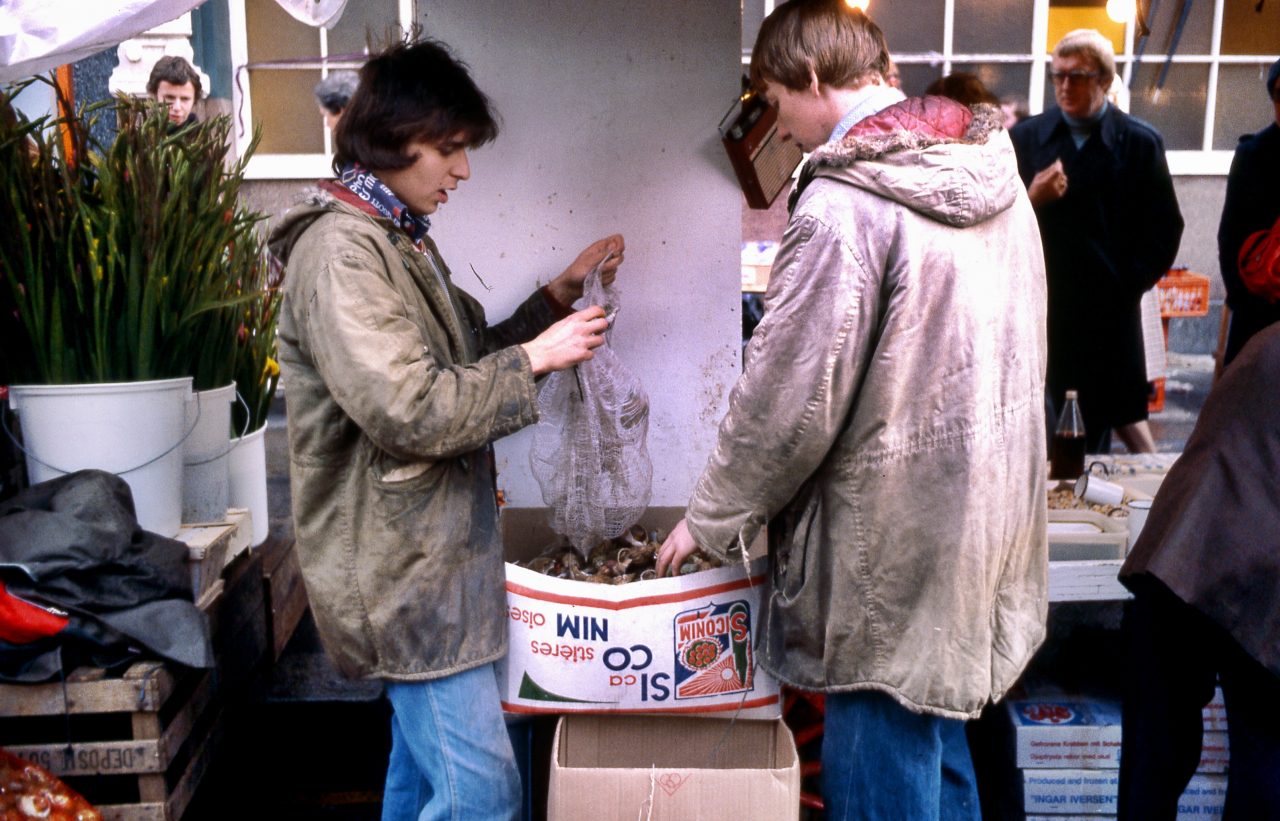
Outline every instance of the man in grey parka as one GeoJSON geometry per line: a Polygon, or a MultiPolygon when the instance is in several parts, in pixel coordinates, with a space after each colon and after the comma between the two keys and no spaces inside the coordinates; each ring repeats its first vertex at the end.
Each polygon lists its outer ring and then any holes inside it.
{"type": "Polygon", "coordinates": [[[750,64],[753,83],[778,110],[779,130],[811,153],[793,193],[791,217],[771,274],[766,305],[709,462],[696,485],[686,515],[661,549],[660,568],[679,563],[696,545],[720,555],[747,545],[767,525],[771,568],[764,600],[758,658],[782,683],[826,694],[822,770],[825,810],[832,819],[979,818],[978,798],[963,724],[1011,686],[1043,639],[1047,606],[1046,468],[1043,405],[1046,297],[1043,260],[1035,216],[1019,179],[1014,152],[995,106],[966,107],[941,97],[908,99],[882,82],[889,57],[883,36],[869,18],[838,0],[794,0],[778,7],[762,26],[750,64]]]}

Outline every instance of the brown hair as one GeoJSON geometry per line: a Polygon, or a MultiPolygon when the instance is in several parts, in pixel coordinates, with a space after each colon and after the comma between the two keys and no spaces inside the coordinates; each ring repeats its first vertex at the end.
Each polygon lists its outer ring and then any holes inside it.
{"type": "Polygon", "coordinates": [[[439,144],[461,132],[468,148],[495,140],[500,128],[488,97],[474,83],[465,64],[454,57],[443,43],[429,40],[396,43],[370,59],[360,70],[359,84],[350,99],[336,128],[333,168],[337,175],[349,163],[358,163],[371,170],[398,170],[411,165],[415,158],[404,150],[411,140],[439,144]]]}
{"type": "Polygon", "coordinates": [[[1001,105],[999,98],[987,88],[975,74],[968,72],[954,72],[951,74],[937,79],[926,88],[926,95],[936,95],[946,97],[968,106],[981,103],[1001,105]]]}
{"type": "Polygon", "coordinates": [[[890,63],[888,47],[880,28],[862,12],[851,8],[842,0],[792,0],[775,9],[762,24],[752,54],[749,79],[757,89],[763,89],[766,81],[772,81],[794,91],[809,87],[811,69],[819,82],[832,87],[845,88],[854,87],[869,77],[887,75],[890,63]]]}
{"type": "Polygon", "coordinates": [[[163,81],[178,86],[189,83],[193,86],[195,99],[199,100],[202,95],[202,83],[199,75],[191,65],[183,57],[170,55],[162,57],[155,63],[149,77],[146,88],[148,94],[153,98],[157,96],[159,83],[163,81]]]}

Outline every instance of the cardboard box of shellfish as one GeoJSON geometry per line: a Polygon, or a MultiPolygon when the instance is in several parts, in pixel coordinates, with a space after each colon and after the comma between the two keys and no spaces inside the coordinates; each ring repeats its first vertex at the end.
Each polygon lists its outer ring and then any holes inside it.
{"type": "Polygon", "coordinates": [[[800,766],[792,733],[782,721],[732,721],[727,718],[692,721],[680,716],[615,716],[567,715],[559,719],[551,757],[548,796],[548,821],[574,821],[587,818],[604,821],[746,818],[782,821],[800,818],[800,766]]]}
{"type": "Polygon", "coordinates": [[[684,513],[680,508],[651,508],[639,523],[647,537],[600,547],[611,555],[594,559],[605,568],[584,570],[555,547],[559,540],[549,527],[544,508],[504,509],[501,516],[505,547],[509,650],[498,671],[503,707],[508,713],[671,713],[770,720],[781,715],[778,682],[757,666],[755,642],[760,629],[761,599],[766,559],[757,557],[748,567],[739,562],[709,569],[688,566],[681,576],[657,579],[630,566],[648,558],[655,546],[647,534],[665,535],[684,513]],[[560,569],[559,577],[521,566],[540,556],[545,559],[534,567],[555,563],[574,565],[572,574],[560,569]]]}

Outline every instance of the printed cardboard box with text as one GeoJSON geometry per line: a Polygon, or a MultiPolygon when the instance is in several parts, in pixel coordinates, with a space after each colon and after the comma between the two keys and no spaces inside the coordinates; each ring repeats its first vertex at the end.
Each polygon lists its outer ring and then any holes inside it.
{"type": "MultiPolygon", "coordinates": [[[[771,719],[781,715],[777,681],[756,665],[755,648],[766,559],[755,559],[747,570],[741,563],[679,577],[608,585],[549,577],[509,563],[537,556],[554,540],[543,509],[505,509],[501,518],[508,564],[506,568],[509,650],[498,671],[503,707],[510,713],[591,713],[667,712],[771,719]]],[[[654,508],[640,521],[643,526],[666,532],[682,516],[679,508],[654,508]]]]}
{"type": "MultiPolygon", "coordinates": [[[[1081,696],[1065,696],[1048,698],[1011,699],[1005,704],[1014,729],[1015,743],[1015,765],[1022,768],[1115,769],[1119,767],[1121,744],[1121,710],[1119,700],[1081,696]]],[[[1220,773],[1227,771],[1229,756],[1227,733],[1223,730],[1208,730],[1209,726],[1219,726],[1212,713],[1206,709],[1201,757],[1197,772],[1220,773]]]]}
{"type": "MultiPolygon", "coordinates": [[[[1114,816],[1117,810],[1119,779],[1119,770],[1029,769],[1023,771],[1024,806],[1030,820],[1032,813],[1052,814],[1055,819],[1063,818],[1057,813],[1114,816]]],[[[1221,817],[1225,802],[1227,779],[1226,775],[1195,773],[1178,801],[1178,818],[1216,819],[1221,817]]]]}

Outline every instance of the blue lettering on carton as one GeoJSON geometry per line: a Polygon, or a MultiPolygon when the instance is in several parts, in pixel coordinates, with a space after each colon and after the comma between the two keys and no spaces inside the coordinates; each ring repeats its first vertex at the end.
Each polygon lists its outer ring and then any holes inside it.
{"type": "Polygon", "coordinates": [[[608,619],[588,616],[568,615],[559,612],[556,616],[556,632],[558,637],[570,636],[575,639],[594,641],[608,641],[608,619]]]}

